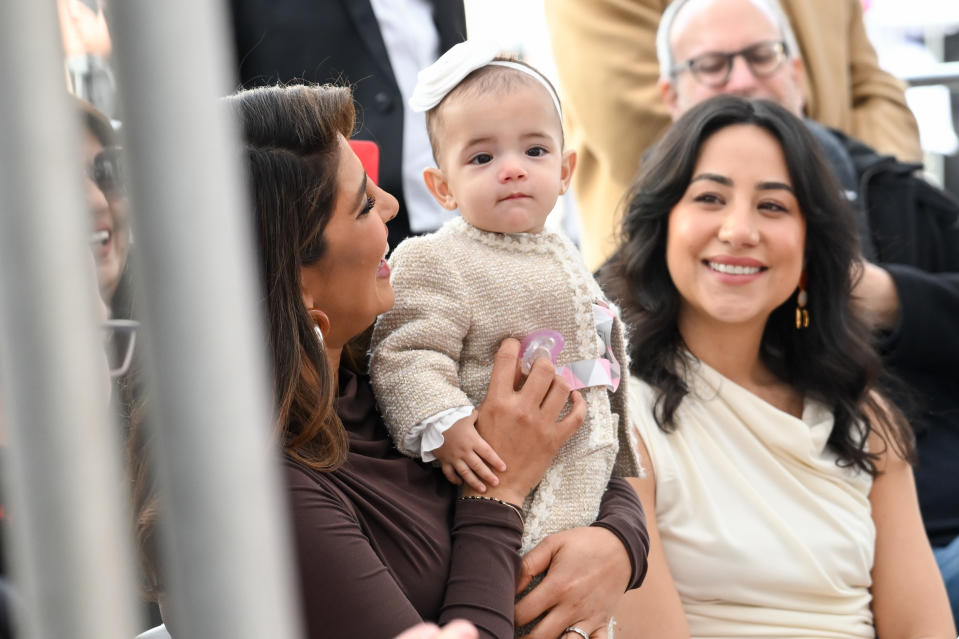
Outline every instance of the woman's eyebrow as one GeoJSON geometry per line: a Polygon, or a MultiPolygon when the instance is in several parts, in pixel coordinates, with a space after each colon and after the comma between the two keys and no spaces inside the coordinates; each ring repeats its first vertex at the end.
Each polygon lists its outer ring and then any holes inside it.
{"type": "Polygon", "coordinates": [[[479,144],[485,144],[490,142],[494,140],[494,137],[489,135],[482,135],[469,139],[463,148],[468,150],[469,148],[479,144]]]}
{"type": "MultiPolygon", "coordinates": [[[[795,195],[793,188],[787,183],[775,181],[761,181],[756,184],[756,190],[785,190],[795,195]]],[[[691,183],[696,181],[703,180],[713,181],[726,186],[733,186],[733,181],[729,178],[722,175],[711,173],[702,173],[692,178],[691,183]]]]}
{"type": "Polygon", "coordinates": [[[707,180],[716,182],[726,186],[733,186],[733,181],[728,177],[712,173],[702,173],[692,178],[690,183],[701,180],[707,180]]]}
{"type": "Polygon", "coordinates": [[[763,182],[758,182],[756,186],[757,190],[785,190],[795,195],[793,188],[787,183],[772,181],[761,181],[763,182]]]}
{"type": "Polygon", "coordinates": [[[530,130],[532,131],[525,132],[520,135],[521,139],[539,138],[546,139],[550,139],[554,137],[544,130],[530,130]]]}

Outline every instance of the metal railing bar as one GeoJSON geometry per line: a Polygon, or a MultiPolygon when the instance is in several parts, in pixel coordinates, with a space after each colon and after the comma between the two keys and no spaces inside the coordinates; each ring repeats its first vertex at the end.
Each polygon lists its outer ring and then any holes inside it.
{"type": "Polygon", "coordinates": [[[246,188],[242,180],[236,131],[217,98],[231,91],[226,11],[221,1],[113,2],[111,21],[131,171],[131,204],[143,314],[142,318],[152,418],[156,422],[154,460],[161,497],[160,545],[173,636],[286,639],[300,636],[299,601],[293,586],[286,510],[282,507],[277,446],[270,438],[272,424],[261,321],[256,303],[255,272],[246,188]]]}
{"type": "Polygon", "coordinates": [[[5,4],[0,29],[0,111],[0,189],[2,195],[0,245],[0,337],[6,458],[4,481],[5,514],[12,528],[11,560],[16,592],[24,607],[18,617],[18,638],[129,639],[137,630],[130,528],[120,468],[119,436],[108,410],[108,376],[99,329],[95,327],[95,270],[88,244],[90,224],[81,183],[80,119],[66,91],[55,2],[14,2],[5,4]]]}

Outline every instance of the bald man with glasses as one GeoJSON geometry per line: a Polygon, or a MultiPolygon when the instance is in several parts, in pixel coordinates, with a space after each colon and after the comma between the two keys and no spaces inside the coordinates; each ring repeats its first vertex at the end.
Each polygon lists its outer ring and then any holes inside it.
{"type": "MultiPolygon", "coordinates": [[[[596,269],[614,249],[614,231],[621,199],[635,175],[643,152],[663,133],[671,121],[656,84],[660,75],[655,40],[657,25],[670,0],[545,0],[545,10],[560,81],[569,141],[579,157],[573,188],[582,224],[582,249],[588,265],[596,269]]],[[[800,82],[805,100],[805,114],[829,127],[836,128],[906,162],[921,159],[917,124],[905,101],[903,84],[880,68],[864,30],[860,0],[783,0],[784,7],[799,43],[785,43],[787,56],[800,54],[804,61],[800,82]]]]}
{"type": "Polygon", "coordinates": [[[752,44],[740,50],[731,52],[707,52],[675,65],[671,68],[671,75],[675,76],[684,71],[689,71],[699,83],[711,87],[722,87],[728,83],[735,59],[741,57],[748,66],[751,73],[757,77],[764,78],[775,74],[787,58],[788,52],[785,41],[779,40],[772,40],[752,44]]]}

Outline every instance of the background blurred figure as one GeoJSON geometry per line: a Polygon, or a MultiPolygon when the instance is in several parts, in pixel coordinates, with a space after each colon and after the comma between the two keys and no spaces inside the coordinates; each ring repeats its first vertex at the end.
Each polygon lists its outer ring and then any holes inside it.
{"type": "MultiPolygon", "coordinates": [[[[134,320],[134,291],[130,260],[132,238],[129,222],[121,149],[118,136],[107,116],[85,100],[74,98],[77,112],[81,119],[81,146],[87,204],[91,217],[90,242],[103,309],[102,317],[107,365],[112,381],[113,405],[121,431],[127,433],[134,421],[144,419],[145,412],[142,384],[134,356],[138,324],[134,320]]],[[[146,602],[144,608],[145,615],[152,626],[161,622],[156,604],[146,602]]]]}
{"type": "Polygon", "coordinates": [[[427,191],[422,178],[422,169],[433,164],[423,113],[413,113],[406,104],[415,85],[417,73],[466,36],[466,23],[462,0],[231,0],[240,81],[244,87],[301,81],[351,85],[359,109],[355,139],[375,140],[380,148],[379,184],[398,199],[401,208],[390,228],[390,247],[409,235],[434,230],[453,215],[439,207],[427,191]]]}
{"type": "MultiPolygon", "coordinates": [[[[669,0],[546,0],[545,8],[562,89],[570,144],[580,154],[573,190],[579,204],[583,250],[588,266],[597,268],[613,249],[612,235],[621,199],[639,168],[641,155],[666,129],[670,119],[655,87],[659,76],[655,40],[656,28],[669,0]]],[[[805,67],[802,79],[808,117],[859,138],[884,153],[890,153],[903,160],[916,161],[921,157],[916,123],[904,100],[902,83],[880,69],[863,27],[860,0],[786,0],[783,4],[796,33],[805,67]]]]}
{"type": "MultiPolygon", "coordinates": [[[[936,40],[959,31],[959,3],[944,3],[937,0],[863,0],[865,25],[869,38],[876,50],[880,66],[898,77],[934,72],[943,52],[937,51],[936,40]]],[[[940,86],[915,86],[906,90],[905,97],[919,124],[920,142],[925,152],[952,156],[959,148],[959,140],[955,131],[950,103],[950,88],[940,86]]]]}
{"type": "Polygon", "coordinates": [[[91,216],[91,245],[97,265],[97,277],[102,297],[111,309],[111,315],[115,317],[129,317],[129,308],[120,308],[128,305],[128,297],[125,290],[118,295],[126,275],[131,239],[128,217],[121,172],[121,151],[118,144],[118,138],[108,118],[91,104],[76,97],[76,105],[83,124],[82,142],[83,164],[85,168],[87,201],[91,216]],[[123,298],[123,304],[115,304],[119,298],[123,298]]]}

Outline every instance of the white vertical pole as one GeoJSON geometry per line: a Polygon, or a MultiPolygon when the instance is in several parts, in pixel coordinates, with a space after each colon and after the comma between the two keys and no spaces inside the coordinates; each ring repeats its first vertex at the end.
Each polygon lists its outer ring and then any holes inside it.
{"type": "Polygon", "coordinates": [[[0,34],[0,211],[0,351],[7,472],[3,478],[7,513],[13,527],[11,558],[16,579],[15,590],[24,603],[18,637],[47,638],[129,639],[136,631],[131,547],[119,458],[119,434],[108,416],[106,363],[95,323],[94,267],[87,239],[91,228],[81,184],[82,164],[79,141],[79,115],[68,101],[54,1],[4,2],[0,34]]]}
{"type": "Polygon", "coordinates": [[[132,215],[135,232],[150,379],[150,406],[155,425],[155,467],[161,494],[161,552],[174,632],[184,637],[282,639],[300,636],[299,604],[293,588],[287,520],[279,479],[277,443],[271,440],[270,385],[266,374],[264,333],[256,302],[256,276],[247,200],[234,128],[216,99],[231,91],[225,8],[219,0],[124,0],[111,4],[114,45],[132,176],[132,215]]]}

